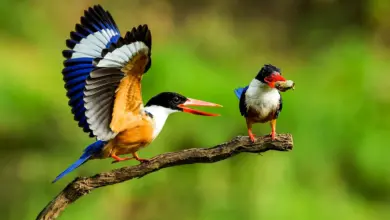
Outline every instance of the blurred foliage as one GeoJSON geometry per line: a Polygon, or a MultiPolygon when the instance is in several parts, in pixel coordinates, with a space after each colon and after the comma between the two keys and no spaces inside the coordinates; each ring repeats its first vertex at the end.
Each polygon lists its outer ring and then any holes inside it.
{"type": "MultiPolygon", "coordinates": [[[[70,181],[77,175],[90,175],[126,164],[111,165],[110,160],[92,161],[84,165],[56,184],[49,183],[60,172],[80,156],[82,149],[92,141],[78,128],[68,107],[61,75],[62,61],[61,51],[65,48],[65,41],[84,9],[93,4],[100,3],[112,13],[122,33],[141,23],[149,23],[153,34],[153,66],[143,79],[143,92],[145,100],[162,91],[175,91],[190,97],[223,104],[224,108],[215,110],[223,115],[217,119],[181,114],[173,115],[160,135],[153,144],[139,152],[144,157],[191,147],[208,147],[228,140],[237,135],[246,135],[245,123],[238,110],[238,102],[232,89],[248,84],[264,63],[272,63],[282,68],[284,76],[296,82],[296,91],[283,93],[284,107],[277,125],[277,132],[294,134],[295,149],[290,153],[268,152],[262,156],[242,155],[213,165],[193,165],[166,169],[140,179],[97,190],[68,208],[60,219],[130,219],[135,220],[180,219],[193,220],[226,219],[352,219],[357,220],[390,219],[390,148],[386,137],[390,130],[389,62],[390,28],[389,0],[282,0],[266,1],[206,0],[190,1],[168,0],[66,1],[0,0],[0,161],[2,180],[0,184],[0,210],[2,218],[11,220],[32,219],[70,181]]],[[[255,126],[254,131],[258,136],[270,132],[269,124],[255,126]]]]}

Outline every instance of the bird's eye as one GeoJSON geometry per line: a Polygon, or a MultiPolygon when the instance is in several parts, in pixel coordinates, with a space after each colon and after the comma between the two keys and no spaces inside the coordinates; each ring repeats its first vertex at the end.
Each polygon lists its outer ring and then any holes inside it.
{"type": "Polygon", "coordinates": [[[174,97],[173,100],[174,103],[179,103],[180,101],[181,100],[177,97],[174,97]]]}

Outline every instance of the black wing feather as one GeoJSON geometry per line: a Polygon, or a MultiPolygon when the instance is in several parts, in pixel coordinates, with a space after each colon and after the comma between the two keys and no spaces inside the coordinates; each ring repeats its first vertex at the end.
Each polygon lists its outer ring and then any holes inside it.
{"type": "Polygon", "coordinates": [[[242,93],[242,94],[240,98],[239,105],[239,109],[242,116],[247,117],[247,113],[248,111],[245,98],[246,90],[242,93]]]}
{"type": "Polygon", "coordinates": [[[283,105],[282,104],[282,97],[279,91],[280,96],[279,105],[277,110],[275,114],[275,119],[277,119],[278,118],[280,113],[281,113],[283,105]]]}

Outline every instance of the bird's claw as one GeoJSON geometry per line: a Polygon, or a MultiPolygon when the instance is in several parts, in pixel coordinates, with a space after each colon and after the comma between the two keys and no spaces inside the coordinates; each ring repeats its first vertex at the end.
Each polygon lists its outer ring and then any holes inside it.
{"type": "Polygon", "coordinates": [[[150,159],[147,159],[139,158],[135,160],[139,161],[141,164],[142,164],[150,162],[150,159]]]}
{"type": "Polygon", "coordinates": [[[150,161],[149,159],[145,159],[139,158],[138,159],[133,157],[129,158],[120,158],[123,160],[113,160],[111,163],[113,164],[124,161],[131,160],[135,159],[136,160],[140,162],[141,164],[150,162],[150,161]]]}
{"type": "Polygon", "coordinates": [[[272,141],[276,140],[276,134],[277,133],[273,132],[268,136],[270,136],[272,141]]]}
{"type": "Polygon", "coordinates": [[[112,164],[120,162],[135,159],[132,157],[121,158],[117,157],[119,158],[114,158],[114,161],[113,159],[112,164]]]}
{"type": "Polygon", "coordinates": [[[253,134],[250,134],[249,137],[252,143],[254,143],[256,140],[253,134]]]}
{"type": "Polygon", "coordinates": [[[254,143],[256,141],[255,138],[254,134],[252,132],[250,127],[248,130],[248,135],[252,143],[254,143]]]}
{"type": "Polygon", "coordinates": [[[133,153],[133,155],[134,159],[138,161],[142,164],[142,163],[146,163],[150,161],[150,159],[148,159],[140,158],[137,153],[133,153]]]}

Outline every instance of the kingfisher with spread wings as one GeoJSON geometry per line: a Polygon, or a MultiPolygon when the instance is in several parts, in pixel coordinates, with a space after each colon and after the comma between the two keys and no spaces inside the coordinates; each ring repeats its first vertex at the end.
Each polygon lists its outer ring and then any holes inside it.
{"type": "Polygon", "coordinates": [[[221,107],[220,105],[189,98],[173,92],[163,92],[150,99],[144,107],[141,92],[141,84],[142,76],[151,68],[151,52],[152,44],[151,33],[147,25],[141,25],[128,32],[122,38],[114,20],[108,11],[104,10],[99,4],[85,10],[80,23],[76,24],[75,31],[70,32],[70,38],[65,42],[69,49],[63,51],[63,55],[66,59],[64,62],[63,77],[73,115],[79,126],[91,137],[95,137],[96,141],[87,147],[81,157],[58,176],[53,182],[58,180],[84,163],[91,159],[113,158],[115,162],[133,159],[143,162],[148,161],[138,156],[137,151],[151,143],[158,135],[162,129],[168,116],[175,112],[184,112],[206,116],[218,116],[218,115],[189,108],[188,106],[200,106],[221,107]],[[118,157],[129,153],[133,157],[118,157]]]}

